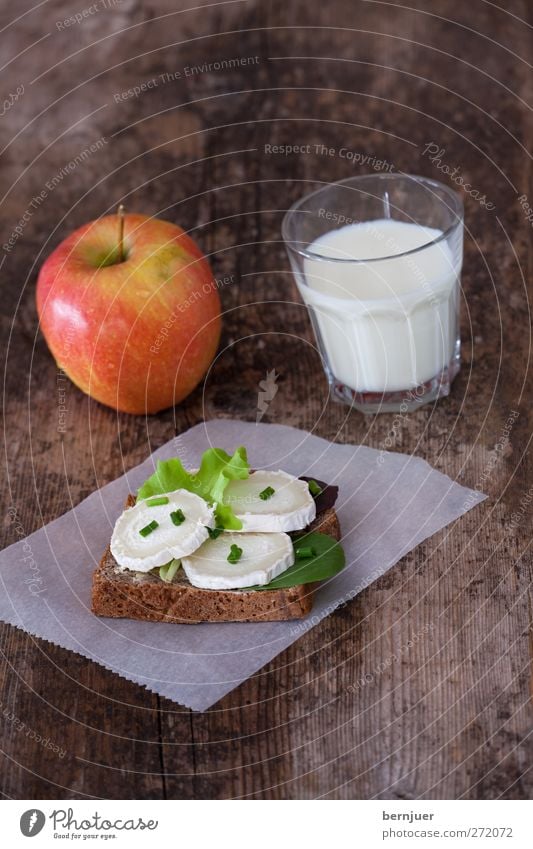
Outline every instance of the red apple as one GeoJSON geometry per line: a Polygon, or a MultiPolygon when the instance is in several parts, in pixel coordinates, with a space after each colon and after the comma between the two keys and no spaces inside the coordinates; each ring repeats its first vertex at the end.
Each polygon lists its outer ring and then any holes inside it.
{"type": "Polygon", "coordinates": [[[216,352],[220,335],[220,301],[215,281],[208,263],[198,246],[181,228],[169,222],[137,214],[126,214],[124,218],[123,262],[120,255],[119,216],[107,216],[87,224],[74,232],[54,250],[41,268],[37,284],[37,307],[43,334],[58,365],[80,389],[104,404],[128,413],[154,413],[177,403],[188,395],[204,376],[216,352]]]}

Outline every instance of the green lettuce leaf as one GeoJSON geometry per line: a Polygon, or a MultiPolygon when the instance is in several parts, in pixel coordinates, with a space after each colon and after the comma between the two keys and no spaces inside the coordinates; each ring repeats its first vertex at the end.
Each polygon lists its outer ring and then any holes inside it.
{"type": "Polygon", "coordinates": [[[231,457],[222,449],[212,448],[203,453],[200,468],[196,477],[205,494],[202,496],[215,502],[222,502],[225,488],[231,479],[246,479],[249,475],[249,466],[245,447],[239,446],[231,457]]]}
{"type": "Polygon", "coordinates": [[[222,504],[218,502],[215,510],[216,526],[225,530],[242,530],[242,521],[235,515],[233,510],[230,506],[222,504]]]}
{"type": "Polygon", "coordinates": [[[273,590],[290,587],[302,584],[312,583],[325,580],[338,574],[345,567],[345,555],[341,545],[330,536],[317,532],[310,532],[293,541],[296,556],[294,564],[267,585],[247,588],[253,590],[273,590]],[[310,558],[298,559],[297,554],[299,548],[310,548],[316,552],[314,556],[310,558]]]}
{"type": "Polygon", "coordinates": [[[137,499],[143,499],[180,489],[185,489],[198,495],[211,504],[217,503],[215,513],[217,525],[229,530],[238,530],[242,528],[242,523],[235,515],[231,507],[222,504],[224,490],[231,479],[247,479],[250,472],[245,448],[241,445],[231,456],[219,448],[211,448],[203,453],[199,470],[194,473],[186,471],[178,457],[158,462],[155,473],[146,480],[137,493],[137,499]]]}

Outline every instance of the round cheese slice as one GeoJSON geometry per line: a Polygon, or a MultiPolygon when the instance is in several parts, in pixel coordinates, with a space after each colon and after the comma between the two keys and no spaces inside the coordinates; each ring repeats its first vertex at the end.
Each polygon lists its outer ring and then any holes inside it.
{"type": "Polygon", "coordinates": [[[150,506],[149,502],[164,496],[157,496],[144,500],[139,500],[134,507],[126,509],[116,522],[111,541],[111,552],[120,567],[141,572],[145,572],[195,551],[208,537],[208,531],[206,526],[213,527],[215,523],[213,509],[200,496],[183,489],[167,493],[168,504],[150,506]],[[185,519],[180,525],[174,525],[170,514],[179,509],[184,513],[185,519]],[[154,521],[159,525],[145,537],[139,532],[154,521]]]}
{"type": "Polygon", "coordinates": [[[316,515],[316,506],[307,483],[283,471],[256,471],[244,480],[231,480],[224,491],[224,504],[231,506],[235,514],[242,522],[241,532],[262,532],[275,533],[301,530],[314,520],[316,515]],[[270,497],[263,499],[259,495],[269,487],[275,491],[270,497]]]}
{"type": "Polygon", "coordinates": [[[198,550],[182,559],[182,566],[190,583],[196,587],[207,589],[236,589],[265,585],[288,569],[294,562],[294,550],[290,537],[283,533],[247,533],[225,532],[216,538],[206,541],[198,550]],[[241,557],[234,563],[227,561],[233,543],[243,550],[241,557]]]}

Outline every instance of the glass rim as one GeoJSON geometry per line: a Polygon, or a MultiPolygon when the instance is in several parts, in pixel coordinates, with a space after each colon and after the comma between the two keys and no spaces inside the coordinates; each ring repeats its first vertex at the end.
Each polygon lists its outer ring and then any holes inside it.
{"type": "Polygon", "coordinates": [[[461,196],[447,185],[436,180],[418,175],[413,175],[402,172],[383,174],[369,174],[350,177],[337,181],[326,183],[301,197],[287,210],[282,221],[281,234],[287,248],[302,256],[316,261],[336,263],[362,263],[369,264],[411,255],[435,245],[448,238],[453,232],[464,220],[464,204],[461,196]],[[414,248],[389,255],[380,257],[367,258],[335,257],[327,256],[294,246],[298,243],[287,235],[288,222],[305,202],[316,195],[335,187],[354,184],[372,180],[394,181],[400,178],[410,180],[419,184],[428,185],[443,191],[449,198],[457,219],[438,236],[414,248]]]}

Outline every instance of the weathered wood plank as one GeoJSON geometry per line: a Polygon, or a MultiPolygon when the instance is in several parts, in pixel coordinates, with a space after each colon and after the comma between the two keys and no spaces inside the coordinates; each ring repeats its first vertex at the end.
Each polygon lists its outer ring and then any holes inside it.
{"type": "MultiPolygon", "coordinates": [[[[0,214],[8,234],[48,179],[90,142],[105,136],[105,152],[61,181],[5,261],[2,330],[6,343],[6,508],[14,504],[26,534],[60,514],[172,436],[206,417],[255,418],[258,383],[274,367],[281,387],[264,419],[314,430],[327,438],[415,453],[462,482],[488,491],[491,500],[430,540],[205,715],[194,715],[58,648],[2,626],[1,704],[19,720],[2,717],[2,794],[13,797],[331,798],[524,798],[532,793],[525,774],[532,755],[527,749],[531,561],[528,555],[531,497],[527,450],[530,433],[529,315],[526,283],[532,234],[516,196],[532,195],[526,74],[532,51],[527,28],[504,11],[443,0],[414,11],[388,4],[335,1],[323,7],[277,2],[228,4],[156,19],[168,11],[156,2],[154,20],[144,22],[142,8],[124,2],[115,13],[94,15],[76,30],[76,47],[55,27],[45,52],[37,49],[12,63],[8,87],[24,81],[25,95],[12,107],[2,143],[23,131],[1,159],[8,194],[0,214]],[[279,230],[284,209],[315,182],[368,171],[379,159],[407,171],[448,179],[423,150],[431,143],[446,151],[439,158],[497,206],[491,213],[467,196],[463,323],[464,365],[450,398],[401,420],[389,415],[366,418],[330,401],[308,321],[288,270],[279,230]],[[59,436],[56,369],[36,328],[34,285],[39,258],[73,228],[124,198],[131,208],[165,215],[190,228],[211,257],[224,305],[224,335],[219,355],[205,383],[179,408],[149,419],[113,414],[69,387],[66,434],[59,436]],[[250,59],[244,66],[185,74],[185,68],[238,56],[250,59]],[[269,144],[309,145],[309,151],[285,156],[267,151],[269,144]],[[158,81],[150,90],[117,101],[114,96],[152,78],[158,81]],[[37,734],[65,751],[64,757],[36,741],[37,734]],[[505,425],[513,410],[519,411],[506,442],[505,425]],[[48,112],[26,131],[24,126],[45,106],[48,112]],[[342,148],[367,159],[354,165],[342,148]]],[[[44,10],[37,10],[12,32],[13,55],[42,34],[44,10]]],[[[531,15],[523,1],[511,7],[517,17],[531,15]]],[[[14,541],[7,517],[3,544],[14,541]]]]}

